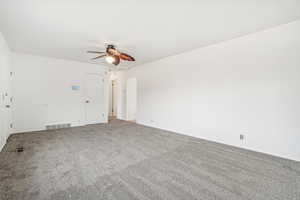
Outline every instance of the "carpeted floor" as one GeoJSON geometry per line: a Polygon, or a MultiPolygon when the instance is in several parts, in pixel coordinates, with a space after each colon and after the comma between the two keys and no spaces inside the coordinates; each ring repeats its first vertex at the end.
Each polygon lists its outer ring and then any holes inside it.
{"type": "Polygon", "coordinates": [[[253,200],[300,200],[300,163],[271,156],[198,139],[122,121],[114,120],[109,124],[103,125],[92,125],[81,127],[48,131],[43,131],[12,135],[0,155],[0,200],[13,200],[18,199],[34,200],[38,199],[53,200],[65,199],[98,200],[110,199],[117,200],[164,200],[234,200],[238,199],[253,200]],[[16,152],[15,149],[20,146],[24,147],[24,152],[16,152]]]}

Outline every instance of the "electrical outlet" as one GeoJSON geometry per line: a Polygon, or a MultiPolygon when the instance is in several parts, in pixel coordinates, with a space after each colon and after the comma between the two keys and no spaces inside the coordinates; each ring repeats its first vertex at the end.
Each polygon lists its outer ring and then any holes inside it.
{"type": "Polygon", "coordinates": [[[244,140],[244,135],[242,134],[240,134],[240,140],[244,140]]]}

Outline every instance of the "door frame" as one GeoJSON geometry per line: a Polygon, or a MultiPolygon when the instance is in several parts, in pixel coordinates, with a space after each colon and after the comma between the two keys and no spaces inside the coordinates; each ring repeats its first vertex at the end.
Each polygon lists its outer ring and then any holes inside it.
{"type": "Polygon", "coordinates": [[[117,96],[118,88],[118,80],[116,79],[112,80],[111,81],[111,97],[110,101],[111,105],[110,111],[111,117],[117,117],[118,107],[118,94],[117,96]]]}

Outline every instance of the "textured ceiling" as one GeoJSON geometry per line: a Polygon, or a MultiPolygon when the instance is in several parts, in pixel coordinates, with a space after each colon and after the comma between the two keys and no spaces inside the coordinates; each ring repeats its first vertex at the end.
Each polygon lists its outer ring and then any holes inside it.
{"type": "Polygon", "coordinates": [[[137,61],[135,63],[123,62],[122,66],[133,66],[205,46],[223,41],[293,21],[300,18],[300,0],[294,0],[174,0],[170,1],[148,0],[117,0],[113,1],[95,0],[21,0],[0,0],[0,30],[4,35],[13,51],[93,63],[106,63],[102,60],[94,61],[88,60],[95,55],[87,54],[85,50],[103,50],[106,43],[111,43],[116,45],[121,49],[135,57],[137,61]]]}

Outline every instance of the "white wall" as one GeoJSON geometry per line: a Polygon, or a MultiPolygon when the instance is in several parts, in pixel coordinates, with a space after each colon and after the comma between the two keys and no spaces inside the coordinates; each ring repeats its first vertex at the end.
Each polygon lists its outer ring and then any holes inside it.
{"type": "Polygon", "coordinates": [[[126,109],[126,119],[130,121],[136,121],[137,103],[137,82],[136,78],[130,78],[127,80],[126,95],[126,102],[127,100],[126,109]]]}
{"type": "Polygon", "coordinates": [[[107,116],[108,112],[108,80],[106,68],[102,66],[78,62],[66,60],[31,55],[27,54],[13,53],[13,65],[14,75],[13,80],[14,104],[13,114],[14,128],[14,132],[22,132],[40,130],[44,130],[46,125],[66,123],[70,123],[74,126],[85,125],[85,98],[83,88],[84,81],[86,73],[94,73],[103,74],[105,77],[105,103],[106,111],[105,115],[107,116]],[[79,85],[81,88],[77,91],[71,90],[71,85],[79,85]]]}
{"type": "Polygon", "coordinates": [[[11,55],[10,50],[1,32],[0,33],[0,151],[1,151],[6,142],[7,139],[11,131],[10,129],[11,119],[11,108],[7,108],[6,105],[10,105],[11,106],[10,98],[12,97],[11,88],[11,78],[10,74],[11,70],[11,55]]]}
{"type": "MultiPolygon", "coordinates": [[[[138,103],[137,122],[142,124],[236,146],[280,156],[300,161],[300,36],[300,21],[291,23],[236,39],[182,54],[166,58],[131,69],[127,74],[127,78],[136,77],[138,84],[138,103]],[[239,139],[240,134],[246,135],[244,140],[239,139]]],[[[125,104],[125,98],[123,94],[123,104],[125,104]]],[[[123,85],[126,81],[124,77],[123,85]]]]}

